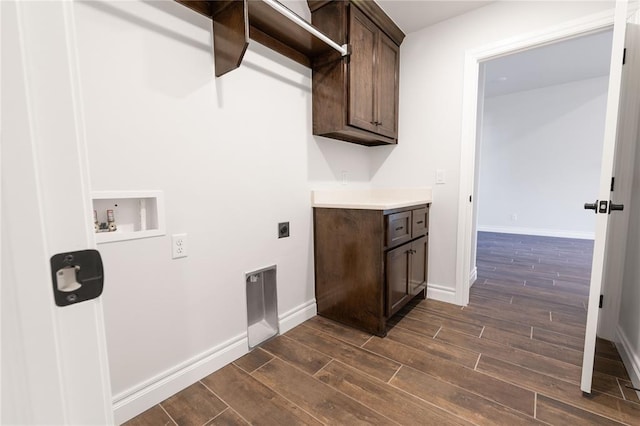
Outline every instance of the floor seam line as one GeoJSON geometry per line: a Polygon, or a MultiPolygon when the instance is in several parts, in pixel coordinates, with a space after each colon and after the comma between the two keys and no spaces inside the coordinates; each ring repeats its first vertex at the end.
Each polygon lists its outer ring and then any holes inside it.
{"type": "Polygon", "coordinates": [[[157,404],[160,406],[160,407],[175,425],[178,426],[178,424],[175,420],[162,405],[162,403],[157,404]]]}

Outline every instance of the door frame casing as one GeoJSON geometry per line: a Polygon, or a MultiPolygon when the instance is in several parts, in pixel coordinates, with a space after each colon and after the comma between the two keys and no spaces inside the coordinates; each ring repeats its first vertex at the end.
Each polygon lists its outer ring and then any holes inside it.
{"type": "Polygon", "coordinates": [[[475,269],[475,259],[471,259],[474,237],[478,226],[474,221],[477,209],[475,185],[476,161],[476,152],[478,137],[477,131],[481,117],[478,113],[480,88],[479,82],[481,69],[480,64],[485,61],[543,45],[600,31],[612,26],[614,21],[614,9],[608,10],[570,21],[538,31],[494,42],[465,52],[461,138],[460,173],[457,238],[456,275],[456,287],[455,300],[457,305],[466,306],[469,302],[469,295],[472,273],[475,269]]]}
{"type": "Polygon", "coordinates": [[[2,20],[12,36],[3,41],[3,106],[11,105],[6,115],[11,117],[3,127],[2,142],[2,214],[3,230],[3,274],[2,295],[10,294],[12,299],[2,304],[12,303],[12,331],[7,342],[3,333],[3,356],[6,347],[12,357],[20,356],[25,362],[11,365],[10,384],[2,383],[2,407],[11,406],[0,414],[0,422],[10,424],[113,424],[113,411],[102,302],[99,298],[63,307],[55,306],[49,260],[52,255],[95,247],[92,221],[87,148],[79,71],[74,2],[38,2],[4,1],[2,5],[2,20]],[[20,395],[13,395],[11,385],[19,386],[20,395]]]}

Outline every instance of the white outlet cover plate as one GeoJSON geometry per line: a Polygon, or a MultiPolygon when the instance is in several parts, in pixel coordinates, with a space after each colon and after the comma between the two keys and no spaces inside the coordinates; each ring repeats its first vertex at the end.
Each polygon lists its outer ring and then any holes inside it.
{"type": "Polygon", "coordinates": [[[187,236],[186,232],[181,234],[172,234],[172,259],[182,258],[187,257],[188,253],[187,252],[187,236]]]}

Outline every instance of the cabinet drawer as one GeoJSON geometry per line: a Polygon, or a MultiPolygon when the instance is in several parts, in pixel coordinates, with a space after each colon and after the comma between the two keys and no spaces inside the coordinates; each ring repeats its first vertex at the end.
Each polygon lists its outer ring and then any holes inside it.
{"type": "Polygon", "coordinates": [[[387,229],[386,236],[386,247],[393,247],[408,241],[411,239],[411,211],[402,212],[393,214],[386,216],[386,225],[387,229]]]}
{"type": "Polygon", "coordinates": [[[428,228],[428,208],[421,208],[419,209],[414,209],[412,212],[412,231],[411,235],[413,239],[414,238],[427,234],[428,228]]]}

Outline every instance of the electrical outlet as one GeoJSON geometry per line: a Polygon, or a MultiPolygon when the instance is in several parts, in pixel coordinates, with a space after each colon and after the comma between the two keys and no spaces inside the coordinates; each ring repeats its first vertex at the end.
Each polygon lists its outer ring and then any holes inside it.
{"type": "Polygon", "coordinates": [[[175,259],[180,258],[187,257],[187,233],[177,234],[172,235],[172,258],[175,259]]]}
{"type": "Polygon", "coordinates": [[[445,170],[441,169],[437,169],[436,172],[436,184],[444,184],[446,181],[445,174],[445,170]]]}
{"type": "Polygon", "coordinates": [[[290,222],[283,222],[278,224],[278,238],[284,238],[289,237],[290,228],[289,223],[290,222]]]}
{"type": "Polygon", "coordinates": [[[518,220],[518,215],[516,213],[512,213],[511,216],[511,221],[515,221],[514,222],[518,220]]]}

